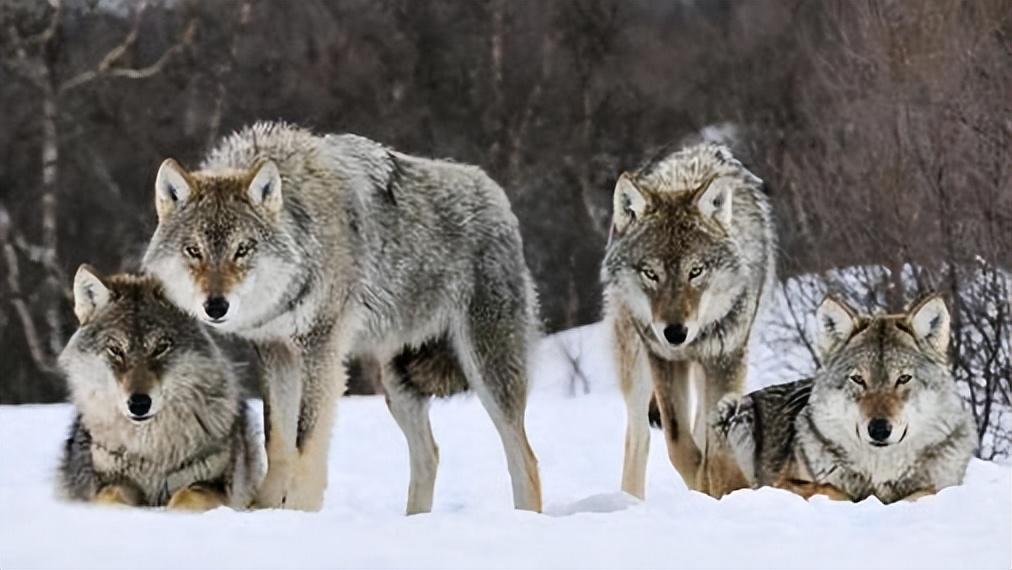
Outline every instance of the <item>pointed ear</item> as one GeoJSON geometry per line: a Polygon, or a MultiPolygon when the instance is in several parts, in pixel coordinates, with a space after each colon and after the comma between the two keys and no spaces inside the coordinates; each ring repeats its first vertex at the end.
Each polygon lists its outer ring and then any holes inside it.
{"type": "Polygon", "coordinates": [[[707,218],[713,218],[726,227],[730,225],[732,218],[733,186],[727,178],[714,177],[706,181],[696,191],[696,201],[697,207],[702,215],[707,218]]]}
{"type": "Polygon", "coordinates": [[[857,313],[845,303],[831,296],[827,296],[820,305],[816,314],[816,345],[821,357],[824,357],[847,341],[854,330],[857,322],[857,313]]]}
{"type": "Polygon", "coordinates": [[[248,188],[248,194],[251,203],[256,206],[260,206],[273,213],[280,211],[282,204],[282,186],[280,174],[274,162],[268,160],[255,165],[252,170],[253,176],[248,188]]]}
{"type": "Polygon", "coordinates": [[[918,338],[925,341],[942,355],[947,355],[950,339],[950,313],[942,297],[937,294],[931,294],[914,304],[908,313],[909,324],[918,338]]]}
{"type": "Polygon", "coordinates": [[[186,201],[192,190],[188,175],[174,159],[168,158],[161,164],[156,179],[156,211],[160,221],[168,215],[180,204],[186,201]]]}
{"type": "Polygon", "coordinates": [[[624,172],[617,181],[613,196],[613,225],[614,231],[620,234],[632,223],[643,216],[648,205],[648,199],[645,193],[637,187],[630,174],[624,172]]]}
{"type": "Polygon", "coordinates": [[[75,276],[73,288],[74,298],[74,311],[80,323],[85,324],[92,315],[107,304],[110,298],[110,293],[102,279],[94,268],[87,264],[81,264],[75,276]]]}

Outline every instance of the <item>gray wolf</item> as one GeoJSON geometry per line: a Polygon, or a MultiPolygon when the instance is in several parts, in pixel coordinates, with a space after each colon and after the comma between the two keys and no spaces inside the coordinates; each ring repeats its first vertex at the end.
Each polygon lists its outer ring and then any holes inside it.
{"type": "Polygon", "coordinates": [[[170,158],[159,168],[155,194],[159,223],[144,258],[144,266],[167,283],[167,294],[176,304],[217,329],[252,340],[263,364],[268,473],[256,499],[259,506],[319,510],[326,485],[326,458],[337,398],[345,390],[346,358],[374,359],[380,363],[388,407],[407,438],[411,468],[407,513],[430,511],[438,456],[428,417],[429,398],[473,389],[488,412],[504,444],[516,508],[538,511],[542,505],[537,462],[525,432],[527,350],[538,333],[536,295],[524,258],[518,224],[503,190],[477,167],[410,156],[355,135],[319,135],[282,123],[259,123],[233,134],[208,154],[199,170],[187,171],[170,158]]]}
{"type": "Polygon", "coordinates": [[[844,303],[831,297],[824,300],[817,313],[818,344],[822,366],[813,378],[770,387],[737,399],[730,397],[719,404],[714,421],[753,487],[767,485],[788,489],[807,497],[816,494],[856,501],[873,495],[886,503],[923,496],[960,483],[977,443],[974,421],[957,392],[947,355],[950,317],[943,299],[931,294],[912,305],[904,315],[860,315],[844,303]]]}
{"type": "Polygon", "coordinates": [[[775,235],[771,210],[760,179],[751,173],[724,147],[707,142],[669,154],[619,178],[614,191],[613,226],[602,269],[606,320],[612,329],[619,381],[628,410],[622,489],[642,499],[645,491],[645,471],[649,438],[648,410],[652,395],[656,396],[671,462],[690,488],[718,496],[747,484],[730,456],[717,448],[711,449],[707,418],[724,394],[743,392],[746,369],[746,350],[752,323],[775,278],[775,235]]]}
{"type": "Polygon", "coordinates": [[[248,424],[245,404],[240,398],[237,381],[227,361],[206,329],[164,298],[161,285],[149,276],[122,274],[105,277],[86,265],[80,267],[74,281],[75,312],[81,324],[59,357],[59,363],[66,374],[77,414],[64,450],[58,481],[63,495],[70,499],[140,506],[167,506],[172,509],[205,510],[225,505],[240,509],[248,506],[263,472],[262,450],[258,432],[248,424]]]}

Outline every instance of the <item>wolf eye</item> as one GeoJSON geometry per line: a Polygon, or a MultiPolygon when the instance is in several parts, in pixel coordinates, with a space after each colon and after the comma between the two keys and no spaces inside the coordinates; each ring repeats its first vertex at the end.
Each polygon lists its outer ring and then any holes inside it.
{"type": "Polygon", "coordinates": [[[167,338],[163,338],[158,341],[155,345],[151,352],[151,357],[156,358],[163,356],[172,348],[172,341],[167,338]]]}
{"type": "Polygon", "coordinates": [[[642,267],[640,270],[640,274],[645,278],[650,281],[655,282],[659,280],[658,275],[653,270],[648,267],[642,267]]]}
{"type": "Polygon", "coordinates": [[[198,260],[201,259],[201,253],[198,247],[192,245],[184,247],[184,252],[189,258],[198,260]]]}
{"type": "Polygon", "coordinates": [[[689,272],[689,278],[692,279],[698,278],[704,272],[704,268],[698,265],[692,267],[689,272]]]}
{"type": "Polygon", "coordinates": [[[125,357],[125,353],[117,346],[112,344],[108,344],[105,348],[106,353],[113,359],[117,361],[122,361],[125,357]]]}
{"type": "Polygon", "coordinates": [[[907,383],[911,381],[913,377],[909,374],[903,374],[898,377],[896,381],[896,385],[902,385],[907,383]]]}
{"type": "Polygon", "coordinates": [[[256,243],[253,239],[240,244],[237,249],[234,255],[234,259],[237,260],[247,256],[252,250],[255,247],[256,243]]]}
{"type": "Polygon", "coordinates": [[[865,387],[866,385],[865,381],[862,376],[857,374],[849,375],[849,380],[860,386],[865,387]]]}

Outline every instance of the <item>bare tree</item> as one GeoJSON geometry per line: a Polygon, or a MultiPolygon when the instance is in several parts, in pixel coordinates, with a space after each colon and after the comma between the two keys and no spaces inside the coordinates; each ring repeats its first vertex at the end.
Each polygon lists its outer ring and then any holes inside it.
{"type": "Polygon", "coordinates": [[[42,31],[23,36],[16,14],[5,11],[1,14],[7,38],[2,64],[36,91],[40,100],[41,112],[37,118],[40,138],[39,242],[33,243],[13,229],[7,207],[1,204],[5,228],[0,236],[14,304],[34,361],[41,371],[53,371],[54,359],[65,343],[66,328],[63,318],[70,295],[66,278],[60,262],[58,203],[60,199],[60,171],[61,118],[64,101],[75,91],[93,82],[107,78],[142,79],[151,77],[163,70],[169,61],[192,40],[196,22],[188,22],[176,43],[151,64],[139,67],[124,64],[125,59],[137,42],[142,17],[147,7],[143,2],[136,6],[131,28],[118,44],[108,51],[91,67],[68,74],[58,66],[60,53],[67,49],[62,32],[65,11],[62,0],[49,0],[49,8],[42,31]],[[26,306],[18,281],[20,274],[12,242],[43,268],[45,275],[42,298],[44,327],[38,327],[26,306]]]}

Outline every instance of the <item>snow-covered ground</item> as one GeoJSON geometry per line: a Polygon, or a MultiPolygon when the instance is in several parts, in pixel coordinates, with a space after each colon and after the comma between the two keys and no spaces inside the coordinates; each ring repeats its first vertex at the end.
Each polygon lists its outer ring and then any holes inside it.
{"type": "Polygon", "coordinates": [[[51,567],[96,568],[567,567],[644,568],[648,567],[907,568],[1010,568],[1012,561],[1012,471],[1009,467],[974,460],[964,485],[916,502],[883,506],[874,499],[851,505],[818,498],[808,502],[779,490],[739,491],[719,501],[686,490],[668,462],[661,437],[652,437],[647,500],[642,503],[618,492],[625,410],[614,384],[604,329],[594,325],[545,339],[535,360],[535,384],[528,412],[528,430],[540,462],[546,507],[544,515],[512,511],[504,455],[489,419],[473,396],[436,402],[431,413],[441,456],[433,514],[403,517],[408,470],[406,444],[380,397],[352,397],[341,400],[330,458],[330,484],[322,513],[267,511],[241,513],[222,509],[200,515],[90,507],[61,503],[52,496],[54,468],[72,411],[68,405],[0,407],[0,568],[51,567]],[[575,378],[562,346],[579,359],[587,384],[575,378]]]}

